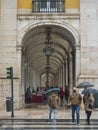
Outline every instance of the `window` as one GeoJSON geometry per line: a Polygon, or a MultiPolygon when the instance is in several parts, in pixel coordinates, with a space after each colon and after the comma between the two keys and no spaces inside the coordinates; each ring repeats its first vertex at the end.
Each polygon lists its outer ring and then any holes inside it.
{"type": "Polygon", "coordinates": [[[51,1],[53,0],[46,0],[48,1],[44,0],[40,2],[41,6],[40,7],[40,11],[45,12],[50,11],[48,12],[53,11],[57,11],[57,9],[56,4],[57,4],[56,0],[51,1]]]}
{"type": "Polygon", "coordinates": [[[35,0],[34,2],[33,0],[34,10],[35,11],[36,11],[39,12],[37,11],[42,12],[57,12],[64,11],[64,0],[35,0]]]}

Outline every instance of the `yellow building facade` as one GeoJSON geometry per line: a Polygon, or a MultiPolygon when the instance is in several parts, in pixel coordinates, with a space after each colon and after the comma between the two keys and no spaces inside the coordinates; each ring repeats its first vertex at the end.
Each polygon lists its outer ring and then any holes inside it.
{"type": "MultiPolygon", "coordinates": [[[[23,8],[28,9],[32,9],[32,5],[31,7],[32,3],[32,0],[23,0],[25,1],[21,0],[17,0],[17,5],[18,9],[21,8],[19,9],[23,8]]],[[[65,8],[79,8],[80,6],[80,0],[65,0],[65,8]]]]}

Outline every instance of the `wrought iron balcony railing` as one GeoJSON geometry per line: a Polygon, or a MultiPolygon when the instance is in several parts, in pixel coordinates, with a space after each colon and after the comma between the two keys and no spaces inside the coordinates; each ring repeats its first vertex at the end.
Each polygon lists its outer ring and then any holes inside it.
{"type": "Polygon", "coordinates": [[[64,12],[65,10],[65,0],[33,0],[32,3],[32,12],[64,12]]]}

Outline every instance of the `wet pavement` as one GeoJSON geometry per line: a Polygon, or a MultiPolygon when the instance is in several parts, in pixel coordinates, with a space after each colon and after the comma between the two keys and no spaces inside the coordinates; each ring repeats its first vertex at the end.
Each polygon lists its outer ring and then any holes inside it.
{"type": "Polygon", "coordinates": [[[20,110],[14,111],[14,115],[13,119],[11,116],[11,112],[1,111],[0,112],[0,130],[39,130],[69,130],[98,130],[98,110],[94,111],[91,117],[91,125],[87,125],[86,122],[86,118],[85,111],[83,110],[81,110],[81,116],[80,125],[74,124],[72,124],[71,119],[71,111],[70,109],[66,110],[58,110],[57,115],[57,123],[55,124],[51,121],[49,125],[48,122],[48,114],[49,110],[43,109],[35,110],[37,109],[23,109],[25,110],[20,110]]]}
{"type": "Polygon", "coordinates": [[[30,129],[35,130],[39,130],[37,129],[44,130],[69,130],[67,129],[72,130],[98,130],[98,120],[96,119],[97,120],[92,119],[91,121],[91,125],[86,125],[85,120],[81,120],[81,124],[79,125],[73,124],[72,125],[71,120],[66,119],[64,120],[60,119],[62,120],[57,120],[57,123],[55,124],[54,125],[52,121],[49,125],[48,122],[47,118],[46,120],[44,119],[45,120],[39,119],[41,120],[35,119],[8,119],[6,120],[5,118],[4,120],[0,120],[0,130],[32,130],[30,129]]]}

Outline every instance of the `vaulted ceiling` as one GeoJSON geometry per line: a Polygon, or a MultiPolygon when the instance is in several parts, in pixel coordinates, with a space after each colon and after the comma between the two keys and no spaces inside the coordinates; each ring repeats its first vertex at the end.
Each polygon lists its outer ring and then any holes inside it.
{"type": "MultiPolygon", "coordinates": [[[[31,66],[41,75],[46,73],[45,66],[46,68],[46,56],[44,52],[43,53],[43,48],[45,48],[45,42],[47,34],[46,29],[47,26],[43,25],[44,26],[40,26],[33,28],[27,32],[25,36],[24,35],[23,44],[23,53],[25,54],[27,61],[29,64],[31,66]]],[[[54,48],[54,51],[50,58],[50,66],[51,68],[50,73],[53,75],[55,75],[65,62],[68,57],[71,56],[71,53],[74,48],[75,40],[73,36],[68,30],[61,27],[55,26],[50,25],[51,29],[52,48],[54,48]]]]}

